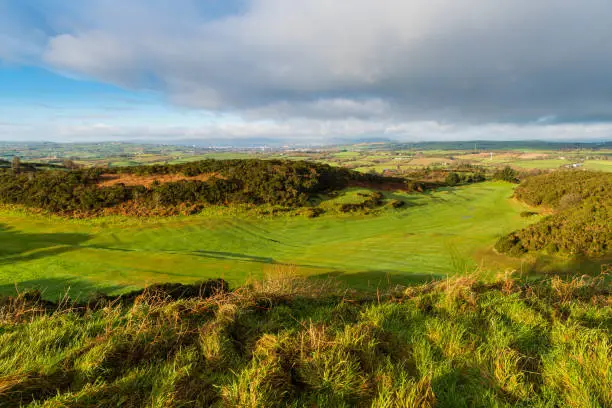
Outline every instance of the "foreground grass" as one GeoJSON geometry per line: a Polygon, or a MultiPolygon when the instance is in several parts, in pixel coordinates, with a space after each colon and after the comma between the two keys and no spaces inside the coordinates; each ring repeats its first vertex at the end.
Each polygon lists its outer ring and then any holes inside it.
{"type": "MultiPolygon", "coordinates": [[[[152,219],[112,217],[90,220],[72,220],[12,212],[0,212],[0,294],[15,294],[15,286],[44,288],[46,297],[55,299],[69,287],[72,296],[101,290],[111,293],[119,293],[157,282],[192,282],[208,278],[223,277],[236,287],[251,278],[259,278],[266,269],[279,264],[295,264],[304,275],[334,275],[360,289],[374,288],[388,282],[406,284],[473,270],[478,266],[482,270],[503,270],[507,267],[520,268],[520,261],[492,255],[490,249],[499,237],[537,221],[537,217],[523,218],[519,215],[526,207],[510,199],[514,185],[488,182],[469,186],[421,194],[387,193],[388,198],[404,200],[407,204],[403,209],[386,209],[377,215],[331,213],[312,219],[302,216],[256,217],[249,213],[212,208],[199,216],[152,219]]],[[[356,197],[353,190],[325,204],[342,203],[356,197]]]]}
{"type": "Polygon", "coordinates": [[[487,285],[466,277],[397,290],[369,298],[291,276],[271,279],[239,290],[210,297],[170,301],[159,293],[144,293],[127,306],[112,302],[93,309],[74,309],[67,305],[43,308],[26,295],[5,302],[0,314],[0,406],[61,407],[168,407],[215,406],[238,407],[306,406],[321,407],[603,407],[612,405],[612,382],[610,336],[612,319],[610,290],[603,278],[584,278],[565,281],[558,278],[528,284],[507,278],[487,285]]]}

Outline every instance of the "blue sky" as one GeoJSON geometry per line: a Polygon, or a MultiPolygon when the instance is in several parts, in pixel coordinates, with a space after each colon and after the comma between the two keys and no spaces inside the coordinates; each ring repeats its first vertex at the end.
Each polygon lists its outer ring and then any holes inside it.
{"type": "MultiPolygon", "coordinates": [[[[179,107],[165,102],[162,93],[149,90],[132,90],[106,83],[87,79],[79,79],[54,72],[42,67],[12,65],[0,68],[0,110],[5,128],[17,127],[17,135],[27,129],[31,129],[32,133],[24,134],[26,140],[44,140],[87,141],[88,134],[93,134],[93,140],[115,140],[130,139],[139,135],[125,134],[131,128],[150,127],[159,127],[160,130],[180,124],[184,126],[209,126],[220,120],[218,116],[179,107]],[[55,132],[68,132],[57,139],[54,134],[45,134],[48,128],[56,128],[55,132]],[[79,128],[83,134],[79,134],[79,128]]],[[[8,135],[7,140],[19,140],[8,135]]]]}
{"type": "Polygon", "coordinates": [[[89,0],[83,3],[70,0],[0,0],[0,140],[98,141],[103,140],[157,141],[194,140],[276,139],[283,142],[324,143],[343,138],[385,137],[404,141],[492,139],[612,140],[612,4],[609,0],[561,1],[495,0],[435,0],[354,0],[346,3],[323,0],[89,0]]]}

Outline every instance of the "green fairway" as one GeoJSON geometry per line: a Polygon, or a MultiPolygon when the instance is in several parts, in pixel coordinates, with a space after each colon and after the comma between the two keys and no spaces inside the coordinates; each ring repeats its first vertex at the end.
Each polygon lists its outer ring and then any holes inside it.
{"type": "Polygon", "coordinates": [[[153,283],[169,281],[191,282],[207,278],[223,277],[236,286],[251,277],[257,277],[274,264],[295,264],[302,273],[339,276],[357,288],[374,287],[382,282],[407,283],[474,269],[478,264],[487,269],[499,269],[508,266],[510,261],[489,251],[498,237],[537,220],[521,218],[518,214],[526,208],[511,199],[513,185],[490,182],[425,194],[387,194],[406,201],[409,208],[387,211],[380,215],[327,215],[313,219],[289,216],[261,218],[224,215],[205,215],[157,219],[107,218],[88,220],[69,220],[53,217],[6,212],[0,213],[0,293],[14,293],[16,287],[46,287],[46,296],[53,297],[70,287],[73,295],[98,290],[116,293],[153,283]]]}

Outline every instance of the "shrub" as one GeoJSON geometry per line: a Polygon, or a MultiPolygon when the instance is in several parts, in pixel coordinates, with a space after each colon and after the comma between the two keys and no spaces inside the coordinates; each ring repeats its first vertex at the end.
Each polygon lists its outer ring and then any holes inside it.
{"type": "Polygon", "coordinates": [[[512,168],[508,166],[507,166],[503,169],[495,172],[492,179],[505,181],[507,182],[514,183],[518,182],[518,173],[512,168]]]}
{"type": "Polygon", "coordinates": [[[450,186],[454,186],[460,183],[460,178],[458,174],[454,172],[452,172],[448,174],[445,180],[445,183],[450,186]]]}
{"type": "Polygon", "coordinates": [[[571,255],[583,255],[591,257],[601,257],[609,253],[612,248],[612,186],[612,174],[607,173],[575,171],[559,171],[548,174],[535,176],[527,179],[516,189],[515,196],[531,205],[540,205],[555,209],[553,214],[543,218],[537,223],[510,234],[507,240],[513,244],[500,240],[498,251],[518,255],[526,251],[536,251],[545,250],[550,253],[560,252],[571,255]]]}
{"type": "Polygon", "coordinates": [[[500,237],[496,243],[495,246],[496,251],[503,253],[507,253],[512,256],[520,256],[526,252],[525,248],[522,246],[520,238],[517,235],[512,234],[500,237]]]}
{"type": "MultiPolygon", "coordinates": [[[[295,208],[307,205],[308,201],[317,194],[332,192],[346,187],[350,181],[373,182],[402,182],[402,180],[373,175],[366,175],[345,169],[322,164],[308,162],[250,159],[246,160],[207,160],[176,165],[159,165],[115,168],[111,169],[79,169],[68,171],[52,171],[14,172],[7,169],[0,169],[0,203],[19,204],[65,214],[87,213],[95,214],[112,207],[141,208],[175,207],[181,205],[223,205],[231,203],[268,204],[295,208]],[[179,174],[190,177],[205,174],[217,175],[205,181],[190,180],[162,183],[155,181],[148,187],[117,184],[105,187],[98,186],[103,172],[144,176],[179,174]]],[[[370,204],[375,206],[382,198],[373,193],[370,204]]]]}
{"type": "Polygon", "coordinates": [[[404,206],[405,206],[406,203],[404,201],[396,199],[392,199],[386,204],[389,206],[393,208],[400,208],[404,206]]]}
{"type": "Polygon", "coordinates": [[[325,213],[325,210],[321,208],[317,207],[307,207],[299,210],[298,210],[297,214],[300,215],[305,216],[308,218],[315,218],[325,213]]]}

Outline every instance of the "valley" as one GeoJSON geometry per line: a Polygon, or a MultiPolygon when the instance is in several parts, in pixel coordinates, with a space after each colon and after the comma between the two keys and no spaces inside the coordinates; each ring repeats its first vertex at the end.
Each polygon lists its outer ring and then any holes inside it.
{"type": "Polygon", "coordinates": [[[527,207],[510,199],[513,186],[503,182],[489,182],[469,186],[443,189],[426,194],[384,193],[408,202],[406,208],[385,210],[382,214],[331,214],[312,219],[301,216],[254,216],[244,209],[210,208],[198,215],[166,218],[105,217],[95,219],[73,220],[54,216],[32,215],[6,210],[0,212],[0,239],[4,243],[0,261],[0,290],[6,294],[14,293],[16,287],[41,288],[49,298],[60,295],[66,290],[82,296],[97,290],[118,293],[159,282],[192,282],[209,278],[223,277],[233,285],[243,284],[249,279],[261,277],[263,271],[275,264],[295,265],[301,273],[311,276],[335,276],[359,289],[420,282],[473,271],[479,268],[492,274],[499,270],[520,267],[516,260],[492,253],[491,249],[498,237],[536,221],[518,216],[527,207]]]}

